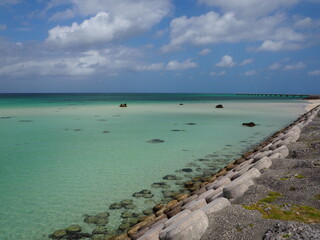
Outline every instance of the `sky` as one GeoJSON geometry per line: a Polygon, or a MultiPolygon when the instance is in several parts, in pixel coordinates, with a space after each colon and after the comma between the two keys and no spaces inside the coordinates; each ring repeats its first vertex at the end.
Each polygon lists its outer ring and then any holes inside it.
{"type": "Polygon", "coordinates": [[[271,93],[320,94],[320,0],[87,0],[0,0],[0,93],[59,92],[140,92],[237,93],[271,93]]]}

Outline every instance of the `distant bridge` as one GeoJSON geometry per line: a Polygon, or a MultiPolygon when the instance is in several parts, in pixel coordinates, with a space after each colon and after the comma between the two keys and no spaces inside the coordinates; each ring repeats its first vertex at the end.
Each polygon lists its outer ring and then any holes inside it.
{"type": "Polygon", "coordinates": [[[243,94],[238,94],[236,95],[244,96],[248,96],[265,97],[276,97],[293,98],[306,98],[310,96],[311,95],[307,95],[293,94],[251,94],[241,93],[243,94]]]}

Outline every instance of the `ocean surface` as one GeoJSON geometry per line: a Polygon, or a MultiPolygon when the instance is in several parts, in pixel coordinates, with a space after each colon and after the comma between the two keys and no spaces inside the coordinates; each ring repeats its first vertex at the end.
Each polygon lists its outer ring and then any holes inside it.
{"type": "Polygon", "coordinates": [[[162,191],[179,191],[182,182],[196,176],[201,176],[215,172],[276,131],[287,125],[304,112],[305,101],[293,98],[249,97],[226,94],[0,94],[0,230],[0,239],[4,240],[47,239],[48,234],[75,223],[81,225],[84,231],[91,232],[95,225],[84,223],[84,216],[97,214],[106,211],[110,213],[107,229],[116,229],[121,222],[121,215],[126,209],[109,210],[110,204],[126,199],[133,200],[132,212],[140,212],[153,206],[165,198],[162,191]],[[151,190],[153,198],[136,198],[131,195],[144,189],[151,190]],[[167,188],[162,190],[151,185],[156,182],[165,182],[167,188]],[[243,127],[242,123],[252,121],[259,124],[254,128],[243,127]],[[174,175],[178,180],[163,180],[165,175],[174,175]],[[119,108],[120,103],[127,103],[128,108],[119,108]],[[216,104],[223,104],[224,109],[215,109],[216,104]]]}

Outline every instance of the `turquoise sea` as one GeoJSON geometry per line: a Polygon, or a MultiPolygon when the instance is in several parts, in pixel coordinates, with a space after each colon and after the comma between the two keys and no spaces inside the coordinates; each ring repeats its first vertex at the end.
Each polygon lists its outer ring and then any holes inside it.
{"type": "Polygon", "coordinates": [[[305,101],[293,98],[247,97],[228,94],[0,94],[0,227],[0,239],[6,240],[21,239],[47,239],[47,235],[55,230],[74,224],[80,224],[85,231],[91,232],[95,225],[84,223],[84,214],[94,215],[106,211],[110,213],[107,229],[116,229],[121,222],[121,215],[126,209],[109,210],[110,204],[126,199],[132,199],[135,207],[132,211],[137,212],[151,207],[163,199],[163,190],[179,191],[179,184],[195,176],[200,176],[216,171],[239,156],[248,149],[295,119],[304,112],[305,101]],[[143,189],[149,190],[155,195],[151,198],[135,198],[131,195],[143,189]],[[167,182],[168,189],[155,188],[151,186],[155,182],[167,182]],[[243,127],[242,123],[252,121],[259,124],[254,128],[243,127]],[[162,179],[167,175],[175,175],[179,180],[175,181],[162,179]],[[119,108],[120,103],[127,103],[128,108],[119,108]],[[215,109],[216,104],[223,104],[224,109],[215,109]]]}

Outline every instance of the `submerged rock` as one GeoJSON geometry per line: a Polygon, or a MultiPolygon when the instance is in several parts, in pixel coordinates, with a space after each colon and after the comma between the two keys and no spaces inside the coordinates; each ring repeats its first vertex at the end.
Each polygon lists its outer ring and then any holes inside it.
{"type": "Polygon", "coordinates": [[[70,226],[66,229],[67,234],[68,233],[74,233],[81,232],[82,229],[81,228],[79,225],[72,225],[70,226]]]}
{"type": "Polygon", "coordinates": [[[185,125],[198,125],[195,123],[191,122],[189,123],[185,123],[185,125]]]}
{"type": "Polygon", "coordinates": [[[102,226],[99,226],[95,228],[92,232],[92,234],[107,234],[108,233],[108,229],[106,227],[102,226]]]}
{"type": "Polygon", "coordinates": [[[170,185],[165,182],[156,182],[151,185],[151,186],[155,188],[162,188],[167,189],[165,188],[170,188],[170,185]]]}
{"type": "Polygon", "coordinates": [[[217,104],[215,108],[224,108],[222,104],[219,104],[218,106],[217,104]]]}
{"type": "Polygon", "coordinates": [[[55,232],[50,235],[49,236],[49,237],[54,239],[58,239],[62,238],[67,235],[67,233],[65,229],[58,229],[60,230],[56,230],[55,232]]]}
{"type": "Polygon", "coordinates": [[[138,198],[151,198],[155,195],[149,190],[148,190],[144,189],[146,190],[141,190],[140,192],[136,192],[131,196],[138,198]]]}
{"type": "Polygon", "coordinates": [[[124,104],[120,104],[119,107],[127,107],[127,104],[125,102],[124,104]]]}
{"type": "Polygon", "coordinates": [[[89,224],[94,224],[102,226],[107,224],[109,221],[108,219],[110,214],[107,212],[103,212],[101,213],[100,213],[96,215],[86,215],[84,219],[84,223],[85,222],[89,224]]]}
{"type": "Polygon", "coordinates": [[[162,178],[165,180],[181,180],[182,178],[175,175],[167,175],[162,178]]]}
{"type": "Polygon", "coordinates": [[[162,143],[166,141],[159,139],[153,139],[146,142],[153,143],[162,143]]]}
{"type": "Polygon", "coordinates": [[[184,172],[192,172],[194,171],[190,168],[189,168],[180,169],[184,172]]]}
{"type": "Polygon", "coordinates": [[[257,125],[253,122],[248,122],[250,123],[242,123],[243,126],[253,127],[257,125]]]}

